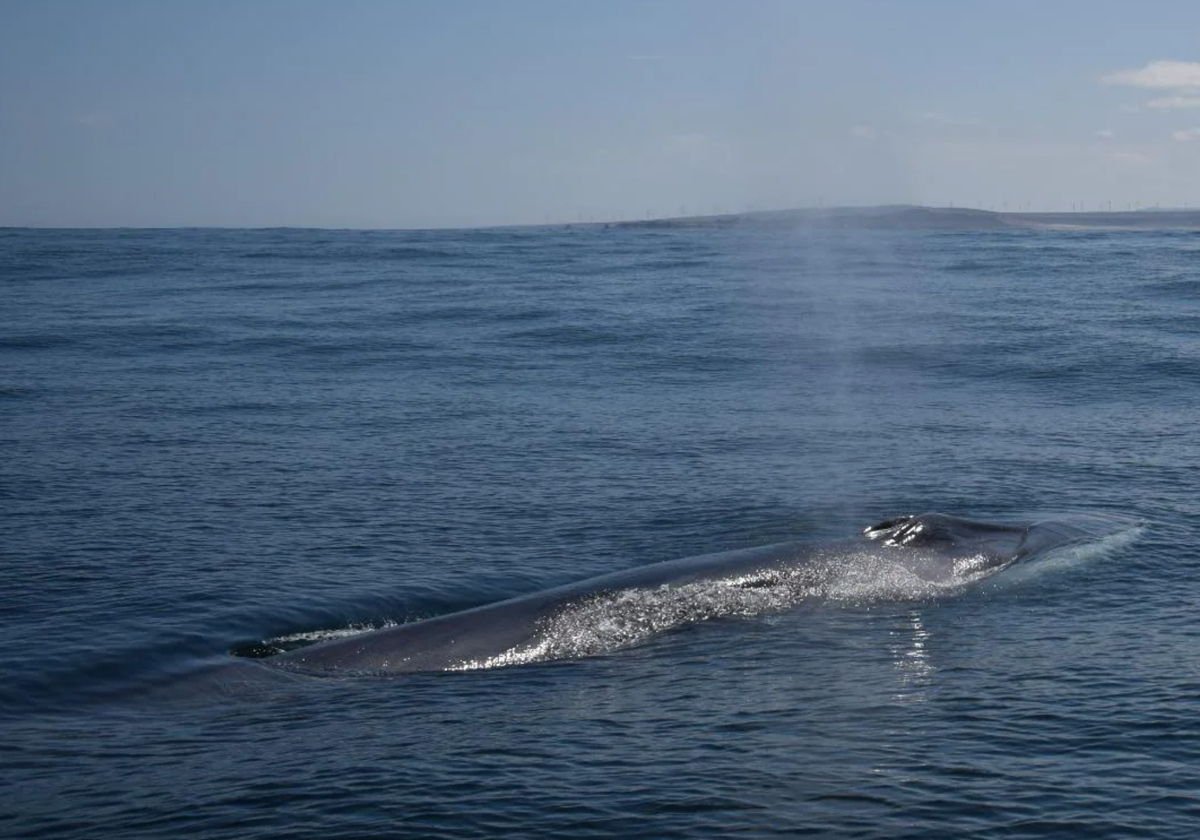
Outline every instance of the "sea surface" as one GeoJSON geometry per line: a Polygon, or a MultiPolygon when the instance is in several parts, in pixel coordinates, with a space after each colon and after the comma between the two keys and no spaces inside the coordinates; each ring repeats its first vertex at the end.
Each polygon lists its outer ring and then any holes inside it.
{"type": "Polygon", "coordinates": [[[955,838],[1196,838],[1200,826],[1200,232],[1140,230],[964,230],[702,229],[628,225],[415,232],[297,230],[0,230],[0,836],[7,838],[706,838],[710,837],[955,838]],[[303,680],[287,690],[237,697],[185,690],[198,670],[240,655],[426,618],[637,565],[792,539],[843,539],[886,517],[929,510],[1018,523],[1066,512],[1117,514],[1144,523],[1125,539],[1003,572],[959,591],[837,600],[688,624],[598,656],[455,673],[303,680]]]}

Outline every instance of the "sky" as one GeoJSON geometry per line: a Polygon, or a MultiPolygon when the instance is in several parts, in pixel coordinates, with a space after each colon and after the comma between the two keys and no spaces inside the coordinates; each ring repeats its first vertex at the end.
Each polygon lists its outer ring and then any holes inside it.
{"type": "Polygon", "coordinates": [[[1192,0],[1004,0],[262,0],[0,0],[0,226],[432,228],[641,218],[783,208],[904,203],[1032,211],[1200,206],[1200,4],[1192,0]]]}

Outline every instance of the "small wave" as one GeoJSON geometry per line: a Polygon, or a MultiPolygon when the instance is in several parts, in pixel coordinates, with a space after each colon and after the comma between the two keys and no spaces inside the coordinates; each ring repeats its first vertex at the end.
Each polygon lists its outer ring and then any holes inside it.
{"type": "Polygon", "coordinates": [[[542,328],[514,331],[507,334],[505,338],[520,343],[534,345],[538,344],[572,346],[585,345],[618,344],[627,342],[628,336],[616,330],[576,325],[563,325],[542,328]]]}
{"type": "Polygon", "coordinates": [[[682,257],[673,259],[661,259],[648,261],[634,265],[633,270],[656,271],[668,271],[680,269],[701,268],[711,265],[710,261],[693,257],[682,257]]]}
{"type": "Polygon", "coordinates": [[[995,261],[988,261],[972,259],[964,259],[952,262],[940,267],[940,270],[947,273],[970,273],[994,269],[1002,264],[995,261]]]}
{"type": "Polygon", "coordinates": [[[411,246],[400,246],[380,251],[379,255],[381,259],[392,260],[415,259],[454,259],[463,257],[462,252],[446,249],[411,246]]]}
{"type": "Polygon", "coordinates": [[[29,334],[25,335],[12,335],[0,338],[0,350],[38,350],[69,346],[75,342],[72,338],[64,335],[46,334],[29,334]]]}
{"type": "Polygon", "coordinates": [[[449,249],[406,245],[389,247],[381,247],[375,243],[335,244],[304,242],[291,247],[275,248],[264,248],[246,251],[237,256],[241,259],[249,261],[286,261],[297,262],[314,261],[343,263],[350,262],[378,262],[383,263],[412,260],[419,261],[458,259],[464,256],[461,252],[449,249]]]}
{"type": "Polygon", "coordinates": [[[37,393],[37,389],[32,387],[0,383],[0,399],[18,399],[30,397],[37,393]]]}

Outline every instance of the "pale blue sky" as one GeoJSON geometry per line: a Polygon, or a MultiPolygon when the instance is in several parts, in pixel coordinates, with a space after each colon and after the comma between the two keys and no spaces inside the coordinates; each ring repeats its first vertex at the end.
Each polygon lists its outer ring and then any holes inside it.
{"type": "Polygon", "coordinates": [[[792,206],[913,203],[1044,209],[1200,204],[1200,62],[1200,2],[1085,0],[390,0],[0,0],[0,225],[429,227],[626,218],[792,206]]]}

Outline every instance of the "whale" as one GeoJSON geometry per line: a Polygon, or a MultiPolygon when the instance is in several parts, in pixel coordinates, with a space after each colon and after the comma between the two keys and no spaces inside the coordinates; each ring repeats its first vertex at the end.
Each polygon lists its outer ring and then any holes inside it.
{"type": "Polygon", "coordinates": [[[841,541],[795,541],[661,562],[607,574],[470,609],[321,642],[247,662],[292,678],[464,671],[581,658],[629,648],[663,632],[708,619],[757,615],[785,610],[807,600],[866,602],[933,597],[958,590],[1008,567],[1064,548],[1093,543],[1133,526],[1128,518],[1099,514],[1079,514],[1023,523],[992,523],[937,513],[889,517],[841,541]]]}

